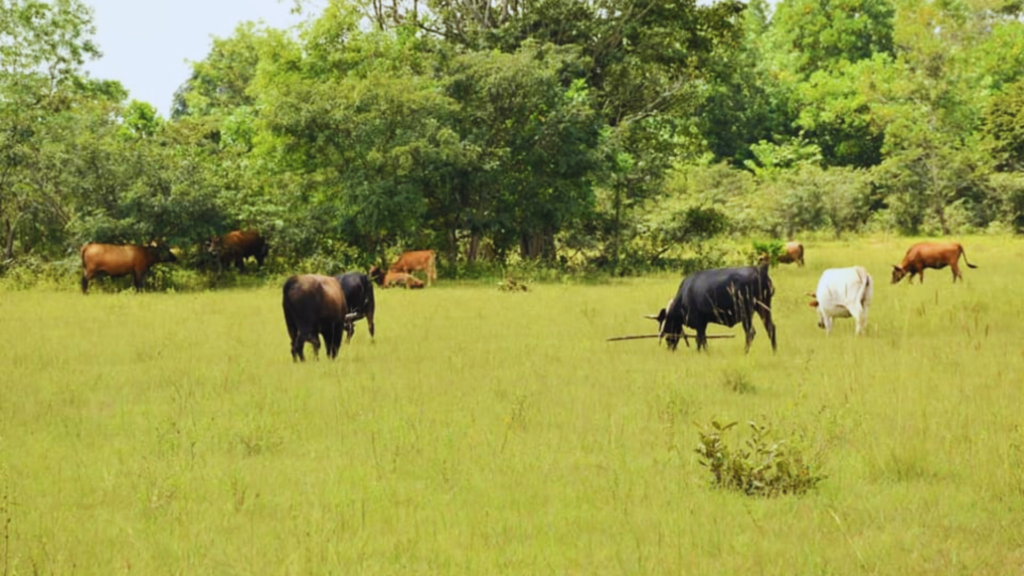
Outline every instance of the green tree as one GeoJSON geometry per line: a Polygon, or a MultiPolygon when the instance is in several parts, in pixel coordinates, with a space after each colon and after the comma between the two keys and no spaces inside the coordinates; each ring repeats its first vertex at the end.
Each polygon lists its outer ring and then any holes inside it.
{"type": "Polygon", "coordinates": [[[817,70],[827,69],[841,62],[851,63],[870,58],[876,54],[894,54],[893,27],[895,8],[890,0],[844,0],[823,2],[819,0],[784,0],[778,3],[772,22],[773,32],[780,49],[794,52],[796,56],[794,63],[796,72],[807,75],[817,70]]]}
{"type": "MultiPolygon", "coordinates": [[[[2,256],[8,260],[15,256],[15,242],[19,227],[40,216],[39,207],[45,204],[32,182],[35,171],[42,162],[41,155],[50,143],[45,137],[60,131],[49,128],[55,117],[68,109],[75,97],[76,85],[81,83],[81,68],[86,59],[99,56],[99,52],[89,36],[94,32],[91,9],[76,0],[57,0],[50,2],[31,0],[0,0],[0,224],[3,234],[2,256]]],[[[30,250],[32,246],[23,246],[22,250],[30,250]]]]}

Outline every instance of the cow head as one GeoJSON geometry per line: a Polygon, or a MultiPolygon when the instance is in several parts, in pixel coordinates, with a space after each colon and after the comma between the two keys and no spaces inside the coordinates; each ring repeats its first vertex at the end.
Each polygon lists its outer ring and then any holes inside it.
{"type": "Polygon", "coordinates": [[[384,270],[374,265],[369,268],[368,277],[375,283],[379,286],[383,286],[385,274],[384,270]]]}
{"type": "Polygon", "coordinates": [[[156,242],[153,242],[145,248],[147,252],[151,254],[155,262],[170,263],[177,262],[177,258],[173,251],[165,244],[156,242]]]}
{"type": "Polygon", "coordinates": [[[890,283],[894,284],[898,283],[908,272],[901,267],[897,265],[893,265],[892,279],[890,283]]]}
{"type": "Polygon", "coordinates": [[[808,292],[804,294],[809,297],[813,299],[807,304],[811,307],[817,308],[819,306],[819,302],[816,297],[816,293],[808,292]]]}
{"type": "MultiPolygon", "coordinates": [[[[812,300],[807,305],[813,308],[817,308],[820,306],[820,302],[817,300],[816,293],[808,292],[804,294],[812,298],[812,300]]],[[[825,327],[823,316],[819,312],[819,319],[817,325],[820,328],[824,329],[825,327]]]]}
{"type": "Polygon", "coordinates": [[[203,243],[203,247],[205,252],[216,257],[219,257],[221,250],[221,242],[219,236],[211,236],[203,243]]]}
{"type": "Polygon", "coordinates": [[[661,309],[657,315],[648,315],[645,317],[655,320],[659,323],[659,342],[664,339],[669,350],[674,351],[676,350],[680,337],[682,337],[688,348],[689,346],[688,340],[684,330],[681,312],[673,308],[673,301],[670,300],[666,307],[661,309]]]}

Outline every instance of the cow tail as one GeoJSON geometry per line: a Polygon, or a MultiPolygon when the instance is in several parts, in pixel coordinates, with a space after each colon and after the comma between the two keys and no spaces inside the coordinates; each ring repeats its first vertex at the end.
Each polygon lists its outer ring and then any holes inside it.
{"type": "MultiPolygon", "coordinates": [[[[863,309],[864,306],[864,299],[868,291],[871,287],[872,279],[869,273],[865,270],[863,274],[862,280],[859,292],[856,301],[860,304],[863,309]]],[[[858,275],[860,272],[858,269],[858,275]]]]}
{"type": "Polygon", "coordinates": [[[288,299],[288,295],[291,289],[295,286],[299,279],[295,276],[292,276],[287,279],[283,287],[283,300],[287,306],[288,299]]]}
{"type": "Polygon", "coordinates": [[[977,266],[973,264],[970,263],[967,259],[966,253],[961,244],[959,247],[960,254],[963,258],[965,263],[968,267],[973,269],[977,268],[977,266]]]}

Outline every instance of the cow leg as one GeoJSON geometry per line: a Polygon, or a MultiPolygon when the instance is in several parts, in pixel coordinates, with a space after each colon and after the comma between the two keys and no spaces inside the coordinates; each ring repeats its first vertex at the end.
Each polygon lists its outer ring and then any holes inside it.
{"type": "Polygon", "coordinates": [[[291,352],[294,362],[298,361],[305,362],[304,351],[304,347],[306,339],[300,332],[296,332],[292,338],[291,347],[291,352]]]}
{"type": "Polygon", "coordinates": [[[82,294],[87,294],[89,280],[89,276],[85,273],[83,273],[80,283],[81,287],[82,294]]]}
{"type": "MultiPolygon", "coordinates": [[[[772,318],[771,310],[759,305],[757,311],[767,332],[771,342],[773,352],[777,351],[776,338],[776,328],[772,318]]],[[[826,326],[827,326],[826,330],[827,332],[831,330],[831,318],[828,318],[826,326]]]]}
{"type": "Polygon", "coordinates": [[[744,314],[741,322],[745,335],[745,353],[748,353],[755,336],[756,332],[753,326],[753,318],[748,314],[744,314]]]}
{"type": "Polygon", "coordinates": [[[235,262],[236,266],[237,267],[239,272],[244,272],[244,257],[240,257],[242,258],[237,258],[235,262]]]}
{"type": "Polygon", "coordinates": [[[953,278],[953,283],[955,283],[959,277],[962,281],[962,275],[960,269],[959,271],[958,263],[954,262],[951,267],[953,278]]]}
{"type": "Polygon", "coordinates": [[[859,335],[863,333],[866,327],[867,321],[867,310],[858,304],[856,304],[849,308],[852,315],[856,323],[855,334],[859,335]]]}
{"type": "Polygon", "coordinates": [[[133,277],[134,283],[134,287],[136,292],[141,292],[142,286],[143,286],[144,278],[145,273],[136,272],[133,277]]]}
{"type": "Polygon", "coordinates": [[[299,333],[294,323],[291,319],[286,317],[286,322],[289,336],[290,348],[293,360],[293,362],[304,361],[302,350],[304,343],[299,337],[299,333]]]}
{"type": "Polygon", "coordinates": [[[337,351],[341,338],[344,324],[327,321],[321,321],[318,328],[323,337],[325,348],[329,359],[333,359],[337,356],[337,351]]]}
{"type": "Polygon", "coordinates": [[[320,338],[319,334],[314,323],[308,322],[303,322],[297,326],[296,336],[293,341],[292,353],[293,357],[297,356],[300,361],[305,361],[304,352],[304,345],[308,342],[313,346],[314,356],[319,361],[320,338]]]}
{"type": "Polygon", "coordinates": [[[328,345],[328,354],[329,358],[334,359],[338,356],[342,343],[342,337],[346,331],[344,322],[332,322],[329,328],[329,336],[325,335],[325,341],[328,345]]]}
{"type": "MultiPolygon", "coordinates": [[[[695,327],[696,333],[697,351],[706,350],[707,348],[707,336],[706,332],[707,328],[707,324],[701,324],[695,327]]],[[[683,329],[685,332],[685,325],[683,329]]]]}

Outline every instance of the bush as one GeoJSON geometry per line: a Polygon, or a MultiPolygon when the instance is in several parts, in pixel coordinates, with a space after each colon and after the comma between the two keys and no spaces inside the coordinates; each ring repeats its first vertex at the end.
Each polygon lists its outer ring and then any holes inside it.
{"type": "Polygon", "coordinates": [[[722,435],[737,424],[736,422],[723,425],[716,420],[699,433],[700,443],[696,450],[700,457],[699,463],[712,473],[712,486],[743,492],[750,496],[773,497],[786,494],[803,494],[815,487],[825,476],[813,474],[798,449],[788,446],[782,441],[773,441],[770,427],[749,422],[753,434],[745,443],[746,447],[734,451],[724,441],[722,435]]]}
{"type": "Polygon", "coordinates": [[[785,245],[781,240],[777,240],[760,241],[756,240],[752,242],[753,252],[748,258],[755,264],[759,263],[767,256],[771,267],[776,267],[779,263],[779,257],[785,253],[785,245]]]}

